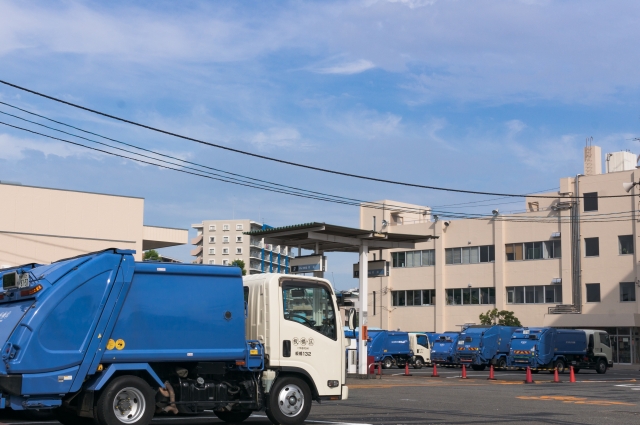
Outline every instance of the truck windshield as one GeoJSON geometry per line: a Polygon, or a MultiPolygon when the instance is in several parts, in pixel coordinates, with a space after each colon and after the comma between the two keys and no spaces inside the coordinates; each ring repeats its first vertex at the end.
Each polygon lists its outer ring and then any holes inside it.
{"type": "Polygon", "coordinates": [[[332,298],[328,290],[322,286],[292,281],[287,282],[283,282],[282,288],[283,294],[283,310],[285,319],[299,323],[312,329],[334,340],[337,339],[336,317],[332,298]]]}

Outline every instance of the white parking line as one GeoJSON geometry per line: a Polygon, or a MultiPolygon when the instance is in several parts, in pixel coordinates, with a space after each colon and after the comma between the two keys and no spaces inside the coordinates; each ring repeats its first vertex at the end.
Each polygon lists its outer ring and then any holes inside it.
{"type": "MultiPolygon", "coordinates": [[[[372,425],[374,424],[358,423],[354,423],[336,422],[328,421],[310,420],[306,420],[305,423],[322,423],[326,424],[345,425],[372,425]]],[[[265,418],[268,416],[264,415],[251,415],[251,417],[258,417],[265,418]]]]}

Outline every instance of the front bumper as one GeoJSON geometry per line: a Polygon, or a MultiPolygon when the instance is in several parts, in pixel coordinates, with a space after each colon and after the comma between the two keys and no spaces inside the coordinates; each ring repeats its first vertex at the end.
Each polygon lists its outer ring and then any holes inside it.
{"type": "Polygon", "coordinates": [[[14,375],[0,375],[0,391],[4,396],[9,395],[14,395],[18,396],[21,395],[22,385],[22,374],[16,374],[14,375]]]}

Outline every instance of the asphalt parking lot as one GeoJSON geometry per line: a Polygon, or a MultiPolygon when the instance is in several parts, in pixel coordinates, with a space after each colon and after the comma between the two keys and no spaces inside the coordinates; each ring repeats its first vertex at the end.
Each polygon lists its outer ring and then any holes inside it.
{"type": "MultiPolygon", "coordinates": [[[[511,424],[640,424],[640,373],[637,366],[609,369],[604,376],[585,370],[576,375],[577,383],[569,383],[569,374],[561,375],[562,384],[552,384],[553,375],[548,373],[533,374],[534,384],[524,384],[524,371],[498,371],[494,382],[487,380],[489,372],[469,371],[466,380],[460,379],[461,368],[439,368],[440,378],[431,378],[431,368],[410,371],[412,376],[401,376],[404,370],[396,369],[385,370],[381,379],[349,379],[350,399],[343,402],[314,403],[307,424],[486,424],[490,423],[511,424]]],[[[197,417],[156,417],[154,424],[191,425],[222,423],[209,411],[197,417]]],[[[37,421],[6,415],[0,422],[12,425],[58,424],[52,420],[37,421]]],[[[262,411],[248,419],[245,423],[256,424],[270,424],[262,411]]]]}

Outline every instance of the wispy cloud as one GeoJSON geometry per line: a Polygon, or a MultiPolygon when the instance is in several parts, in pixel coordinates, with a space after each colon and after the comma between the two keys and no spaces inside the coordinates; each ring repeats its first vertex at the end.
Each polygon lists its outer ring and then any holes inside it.
{"type": "Polygon", "coordinates": [[[316,69],[315,72],[326,74],[338,74],[349,75],[356,74],[375,68],[375,64],[373,62],[366,60],[362,59],[357,61],[349,62],[333,66],[321,68],[316,69]]]}

